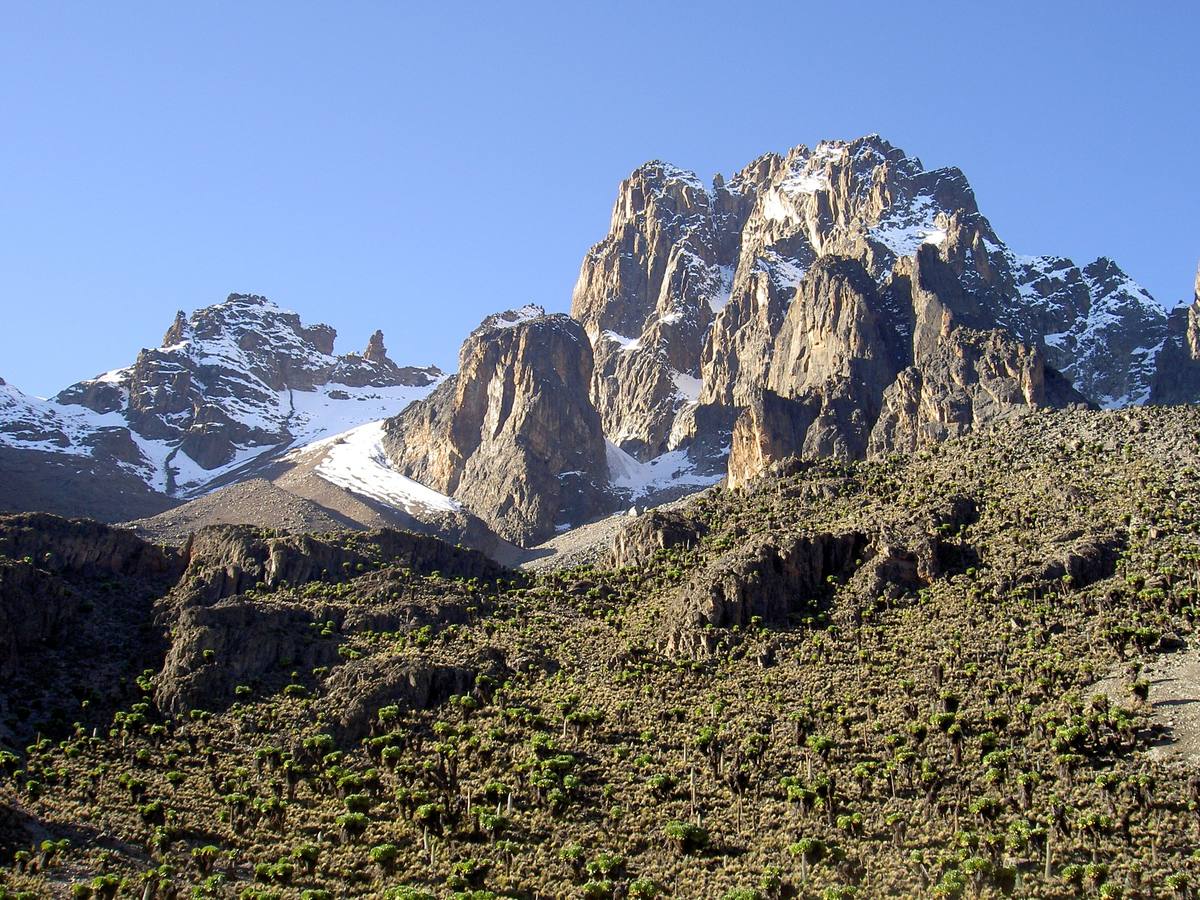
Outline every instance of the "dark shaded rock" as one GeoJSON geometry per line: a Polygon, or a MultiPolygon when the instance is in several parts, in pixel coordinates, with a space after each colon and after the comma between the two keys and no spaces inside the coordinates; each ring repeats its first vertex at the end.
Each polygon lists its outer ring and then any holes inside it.
{"type": "Polygon", "coordinates": [[[0,559],[0,679],[10,680],[29,660],[30,653],[35,659],[51,647],[59,645],[84,609],[85,597],[61,579],[40,570],[31,563],[19,560],[0,559]]]}
{"type": "Polygon", "coordinates": [[[39,568],[56,573],[67,573],[91,576],[112,575],[143,578],[176,577],[182,570],[182,560],[174,550],[147,543],[130,531],[83,519],[66,519],[42,512],[0,516],[0,555],[15,560],[29,557],[39,568]]]}
{"type": "Polygon", "coordinates": [[[509,571],[477,551],[451,546],[435,537],[386,529],[356,534],[352,540],[334,539],[317,535],[274,535],[252,527],[221,525],[200,529],[182,551],[188,567],[174,594],[178,602],[209,604],[257,586],[273,589],[284,585],[294,587],[316,580],[340,580],[367,567],[383,565],[398,566],[424,576],[436,572],[448,578],[479,578],[488,582],[510,575],[509,571]]]}
{"type": "Polygon", "coordinates": [[[498,651],[482,651],[466,664],[440,663],[424,659],[388,660],[356,660],[338,667],[329,677],[326,688],[339,737],[346,741],[357,740],[368,734],[375,723],[381,707],[395,705],[404,710],[424,710],[443,703],[451,696],[475,693],[477,676],[486,675],[499,681],[508,676],[509,669],[498,651]]]}
{"type": "Polygon", "coordinates": [[[1200,401],[1200,268],[1197,268],[1194,300],[1190,305],[1177,307],[1170,313],[1166,337],[1156,360],[1156,372],[1150,396],[1150,403],[1176,404],[1200,401]]]}
{"type": "Polygon", "coordinates": [[[1031,584],[1043,589],[1048,588],[1078,590],[1114,575],[1121,555],[1127,546],[1128,538],[1124,532],[1115,532],[1110,534],[1098,535],[1066,536],[1066,545],[1057,556],[1038,568],[1023,572],[1017,579],[1018,583],[1031,584]]]}
{"type": "Polygon", "coordinates": [[[781,624],[793,612],[816,611],[832,592],[826,579],[848,577],[860,565],[869,540],[860,532],[770,538],[750,547],[731,551],[701,569],[682,589],[675,600],[666,643],[668,652],[685,655],[711,650],[711,636],[706,630],[750,625],[753,619],[761,619],[764,624],[781,624]]]}
{"type": "Polygon", "coordinates": [[[617,568],[645,564],[659,551],[677,547],[694,548],[708,531],[707,525],[702,521],[680,511],[651,510],[622,527],[615,537],[612,552],[612,565],[617,568]]]}
{"type": "Polygon", "coordinates": [[[85,520],[67,520],[42,513],[0,517],[0,743],[30,738],[35,730],[64,735],[72,721],[107,722],[116,704],[126,700],[133,689],[132,678],[148,668],[157,668],[163,649],[162,637],[152,625],[152,605],[181,572],[181,561],[174,552],[143,542],[128,531],[85,520]],[[22,710],[15,734],[9,733],[14,708],[22,710]],[[87,708],[81,708],[80,699],[89,699],[87,708]]]}
{"type": "Polygon", "coordinates": [[[173,640],[156,680],[156,701],[161,708],[179,716],[194,708],[216,710],[224,707],[233,698],[236,685],[253,685],[270,672],[285,678],[291,669],[307,673],[315,667],[337,661],[337,640],[321,637],[312,624],[324,622],[329,610],[290,603],[262,602],[234,596],[208,606],[188,606],[172,622],[173,640]]]}

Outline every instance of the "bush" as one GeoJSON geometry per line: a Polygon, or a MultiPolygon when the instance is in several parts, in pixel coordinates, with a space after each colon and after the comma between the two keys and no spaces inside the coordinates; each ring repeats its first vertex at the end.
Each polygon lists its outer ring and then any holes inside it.
{"type": "Polygon", "coordinates": [[[691,853],[698,852],[706,848],[709,842],[709,836],[707,831],[699,826],[676,820],[668,823],[664,828],[664,832],[669,839],[675,843],[680,851],[684,853],[691,853]]]}

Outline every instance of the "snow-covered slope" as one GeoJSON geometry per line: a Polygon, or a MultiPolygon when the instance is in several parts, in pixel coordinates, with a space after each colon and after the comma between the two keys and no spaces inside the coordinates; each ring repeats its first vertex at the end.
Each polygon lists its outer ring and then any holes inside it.
{"type": "Polygon", "coordinates": [[[697,471],[697,465],[684,450],[672,451],[661,455],[648,462],[641,462],[610,441],[606,441],[606,450],[611,485],[619,491],[627,495],[631,501],[642,502],[662,492],[675,491],[699,490],[717,483],[725,476],[723,472],[703,474],[697,471]]]}
{"type": "Polygon", "coordinates": [[[312,454],[321,456],[314,470],[318,476],[335,485],[418,517],[427,512],[462,512],[462,504],[397,472],[392,466],[383,447],[383,420],[371,422],[289,453],[288,457],[295,459],[312,454]]]}

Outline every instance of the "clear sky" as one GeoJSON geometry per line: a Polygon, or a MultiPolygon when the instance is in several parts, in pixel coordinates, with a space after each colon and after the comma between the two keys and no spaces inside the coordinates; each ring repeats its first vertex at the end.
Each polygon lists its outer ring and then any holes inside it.
{"type": "Polygon", "coordinates": [[[1168,306],[1189,296],[1200,249],[1200,64],[1200,5],[1193,2],[882,3],[625,2],[324,2],[73,3],[6,2],[0,50],[0,377],[39,395],[132,360],[140,346],[156,345],[177,310],[209,305],[234,291],[259,293],[339,330],[338,351],[360,349],[373,328],[383,327],[393,359],[453,368],[460,339],[487,313],[532,301],[565,312],[584,251],[605,234],[618,181],[645,159],[664,158],[701,174],[730,173],[766,151],[877,132],[929,164],[963,168],[998,233],[1018,253],[1058,252],[1080,261],[1110,255],[1168,306]]]}

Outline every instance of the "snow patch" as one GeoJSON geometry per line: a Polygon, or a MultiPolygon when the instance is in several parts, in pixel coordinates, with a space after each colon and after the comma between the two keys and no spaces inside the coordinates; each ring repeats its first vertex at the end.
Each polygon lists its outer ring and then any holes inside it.
{"type": "Polygon", "coordinates": [[[736,268],[730,265],[719,266],[720,285],[717,291],[709,296],[709,304],[712,311],[717,314],[727,305],[731,298],[736,268]]]}
{"type": "Polygon", "coordinates": [[[679,396],[692,403],[698,402],[703,384],[700,378],[684,373],[673,370],[671,376],[679,396]]]}
{"type": "Polygon", "coordinates": [[[794,259],[783,256],[774,251],[767,251],[756,260],[756,268],[767,273],[778,287],[787,290],[798,288],[806,273],[806,268],[794,259]]]}
{"type": "Polygon", "coordinates": [[[629,338],[610,330],[606,330],[601,333],[604,338],[619,345],[622,352],[630,352],[641,348],[640,339],[629,338]]]}
{"type": "Polygon", "coordinates": [[[322,444],[326,457],[315,467],[315,473],[330,483],[390,506],[403,509],[414,516],[421,511],[459,512],[463,507],[459,502],[395,471],[391,466],[382,444],[384,433],[382,420],[357,427],[322,444]]]}
{"type": "Polygon", "coordinates": [[[930,196],[922,195],[913,199],[907,208],[893,207],[886,218],[868,232],[871,237],[884,245],[899,257],[914,255],[922,244],[941,245],[947,240],[947,232],[938,219],[944,215],[930,196]]]}
{"type": "Polygon", "coordinates": [[[642,498],[664,489],[680,486],[703,488],[719,482],[724,475],[698,475],[685,450],[670,451],[646,463],[638,461],[611,441],[606,440],[606,452],[611,484],[619,489],[628,491],[633,500],[642,498]]]}

